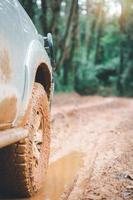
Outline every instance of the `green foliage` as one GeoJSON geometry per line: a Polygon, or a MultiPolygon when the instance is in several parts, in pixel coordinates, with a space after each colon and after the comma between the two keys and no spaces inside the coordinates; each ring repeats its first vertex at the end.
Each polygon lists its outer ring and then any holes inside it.
{"type": "Polygon", "coordinates": [[[54,78],[55,82],[55,91],[58,92],[63,92],[61,91],[66,92],[72,92],[74,90],[73,85],[73,77],[69,74],[68,78],[69,80],[68,79],[69,84],[67,84],[67,86],[63,84],[63,70],[60,70],[60,74],[59,76],[56,72],[55,75],[55,80],[54,78]]]}
{"type": "Polygon", "coordinates": [[[114,22],[109,22],[111,23],[107,23],[105,28],[103,37],[101,38],[101,42],[103,46],[104,50],[105,48],[104,55],[104,60],[105,62],[109,62],[109,60],[113,59],[117,56],[119,55],[119,46],[121,37],[119,29],[119,27],[118,23],[114,22]]]}
{"type": "Polygon", "coordinates": [[[97,77],[100,81],[100,84],[103,86],[111,86],[112,84],[111,78],[114,77],[118,76],[117,75],[117,68],[119,64],[119,58],[117,57],[112,59],[111,59],[107,62],[104,64],[99,65],[95,66],[95,70],[96,70],[97,77]]]}
{"type": "Polygon", "coordinates": [[[133,18],[133,4],[132,0],[114,0],[114,4],[121,6],[121,11],[120,16],[117,12],[114,16],[109,16],[108,10],[111,10],[111,6],[107,9],[107,1],[87,0],[83,1],[75,0],[58,0],[56,1],[40,0],[40,6],[37,0],[19,0],[23,5],[35,24],[40,33],[45,34],[48,32],[52,32],[54,36],[55,53],[57,64],[57,72],[55,80],[56,91],[69,91],[76,90],[78,93],[87,95],[98,94],[105,96],[110,95],[133,96],[133,18]]]}
{"type": "Polygon", "coordinates": [[[96,75],[96,71],[93,64],[91,63],[90,63],[87,65],[82,63],[82,68],[80,67],[78,68],[75,78],[75,89],[79,94],[84,95],[91,95],[97,93],[98,89],[99,81],[96,75]]]}

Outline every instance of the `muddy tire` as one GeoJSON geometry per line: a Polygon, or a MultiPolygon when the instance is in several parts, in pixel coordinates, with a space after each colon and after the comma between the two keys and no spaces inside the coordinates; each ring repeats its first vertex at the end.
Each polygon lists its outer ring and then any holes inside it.
{"type": "Polygon", "coordinates": [[[4,148],[0,150],[0,192],[17,197],[29,197],[33,195],[40,189],[42,185],[45,180],[46,172],[48,164],[50,145],[50,129],[49,108],[49,104],[46,93],[43,88],[40,84],[35,83],[33,90],[32,97],[26,114],[25,119],[22,124],[25,128],[29,130],[29,136],[23,140],[20,141],[14,144],[4,148]]]}

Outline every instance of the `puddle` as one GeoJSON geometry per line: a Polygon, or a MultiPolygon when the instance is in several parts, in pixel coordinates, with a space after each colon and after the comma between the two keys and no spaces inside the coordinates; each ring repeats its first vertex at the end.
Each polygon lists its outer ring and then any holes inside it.
{"type": "MultiPolygon", "coordinates": [[[[77,152],[73,152],[69,154],[62,157],[56,161],[50,164],[48,171],[47,176],[46,182],[44,186],[44,190],[39,192],[39,194],[38,194],[32,198],[28,199],[20,199],[23,200],[58,200],[61,195],[63,192],[66,186],[70,185],[74,179],[78,171],[83,164],[83,160],[84,154],[82,153],[77,152]]],[[[8,199],[0,198],[0,200],[6,200],[8,199]]],[[[19,200],[17,199],[11,199],[14,200],[19,200]]]]}
{"type": "Polygon", "coordinates": [[[76,152],[73,152],[61,158],[54,162],[49,166],[46,183],[44,187],[45,187],[45,191],[41,192],[33,198],[29,199],[32,200],[58,200],[67,185],[71,184],[75,177],[75,176],[82,165],[83,163],[83,158],[84,154],[76,152]]]}

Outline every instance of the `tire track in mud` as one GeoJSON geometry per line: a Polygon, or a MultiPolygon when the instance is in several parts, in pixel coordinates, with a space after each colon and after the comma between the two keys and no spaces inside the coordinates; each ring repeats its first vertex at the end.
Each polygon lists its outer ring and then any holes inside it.
{"type": "MultiPolygon", "coordinates": [[[[52,139],[53,137],[52,144],[52,148],[54,148],[54,155],[55,159],[52,158],[52,153],[51,156],[50,162],[51,162],[57,158],[57,159],[65,153],[62,148],[62,155],[58,156],[58,144],[55,144],[53,141],[62,139],[63,140],[58,142],[60,146],[64,140],[64,146],[68,143],[64,139],[68,137],[70,138],[70,134],[71,132],[73,136],[76,136],[76,134],[72,132],[73,127],[71,126],[76,124],[76,127],[74,127],[76,133],[78,130],[78,126],[81,130],[83,125],[84,127],[83,120],[88,118],[88,122],[90,119],[89,126],[90,124],[92,130],[89,130],[88,126],[87,129],[88,130],[83,130],[82,132],[88,131],[89,133],[88,133],[91,137],[90,133],[92,132],[93,134],[93,128],[95,125],[96,120],[97,122],[97,116],[98,118],[103,117],[104,113],[106,118],[106,112],[109,112],[113,110],[115,111],[120,109],[127,105],[129,106],[129,102],[126,102],[128,101],[121,99],[123,100],[119,101],[119,98],[106,98],[101,100],[100,101],[100,102],[95,104],[95,103],[91,105],[90,102],[84,103],[78,106],[72,105],[67,106],[63,106],[59,109],[56,108],[53,113],[52,118],[53,128],[52,139]]],[[[80,137],[82,133],[78,132],[78,134],[80,137]]],[[[106,124],[105,122],[104,126],[108,126],[107,122],[106,124]]],[[[103,123],[97,125],[103,126],[102,124],[103,123]]],[[[98,135],[98,130],[96,134],[98,135]]],[[[66,151],[67,151],[68,154],[68,148],[66,151]]],[[[69,150],[72,151],[72,150],[73,149],[69,150]]]]}
{"type": "MultiPolygon", "coordinates": [[[[95,150],[97,149],[93,150],[93,154],[92,154],[90,159],[89,160],[89,164],[88,162],[87,169],[85,166],[81,168],[79,172],[78,171],[78,175],[74,180],[72,186],[70,186],[69,191],[67,188],[68,192],[66,190],[64,193],[60,198],[60,200],[76,200],[77,198],[77,194],[79,199],[81,198],[84,192],[84,188],[86,187],[88,182],[90,179],[91,178],[94,167],[95,162],[97,155],[97,151],[95,150]],[[80,179],[78,179],[78,177],[83,177],[80,179]],[[86,176],[87,173],[87,178],[86,176]]],[[[83,164],[86,165],[86,163],[83,164]]]]}
{"type": "MultiPolygon", "coordinates": [[[[68,151],[76,150],[83,151],[86,155],[84,165],[77,174],[72,185],[68,186],[68,187],[61,196],[60,200],[99,200],[103,199],[112,200],[120,200],[125,199],[124,194],[124,187],[126,191],[127,184],[124,182],[128,182],[127,180],[120,182],[116,180],[116,174],[116,171],[119,175],[120,171],[124,174],[125,166],[124,160],[121,164],[116,160],[122,159],[122,154],[124,157],[125,153],[121,146],[125,143],[125,151],[129,152],[129,156],[133,156],[129,149],[131,149],[133,142],[129,146],[130,141],[125,138],[132,135],[128,132],[132,130],[133,106],[133,102],[132,100],[116,98],[109,98],[102,101],[102,102],[91,105],[87,103],[73,108],[72,106],[66,108],[56,113],[54,117],[53,124],[59,122],[64,125],[60,130],[59,137],[56,131],[59,127],[55,127],[56,136],[58,141],[55,145],[61,144],[64,139],[60,137],[61,133],[65,139],[66,137],[69,141],[67,145],[68,149],[65,153],[68,151]],[[88,147],[85,142],[82,146],[82,138],[88,142],[88,147]],[[80,143],[78,148],[74,145],[74,141],[80,143]],[[69,124],[69,129],[67,129],[68,124],[65,124],[67,118],[68,118],[69,124]],[[116,169],[112,164],[115,163],[115,159],[117,164],[116,169]],[[77,134],[78,140],[74,140],[75,139],[74,135],[77,134]],[[101,187],[105,188],[105,191],[100,190],[101,187]],[[82,130],[77,133],[77,129],[78,129],[82,130]],[[113,192],[111,197],[110,189],[113,192]],[[63,132],[63,127],[65,131],[65,135],[63,132]],[[107,186],[105,187],[105,182],[107,182],[107,186]],[[115,178],[112,178],[113,175],[115,178]],[[69,142],[73,141],[73,143],[69,142]]],[[[128,174],[132,174],[133,170],[130,170],[131,164],[127,158],[127,169],[129,170],[128,174]]],[[[63,152],[64,147],[60,146],[60,150],[63,152]]],[[[128,199],[133,199],[133,196],[129,195],[128,199]]],[[[56,155],[58,154],[58,147],[57,150],[56,155]]]]}
{"type": "Polygon", "coordinates": [[[117,98],[107,98],[103,100],[101,100],[101,98],[99,103],[96,102],[91,104],[87,102],[88,103],[82,103],[79,105],[74,105],[62,106],[59,108],[53,109],[52,114],[52,122],[60,115],[62,114],[62,116],[65,115],[70,115],[83,110],[87,110],[88,112],[88,108],[90,112],[93,111],[99,110],[98,111],[105,109],[110,109],[108,108],[112,109],[121,107],[125,105],[125,101],[119,102],[119,99],[117,98]]]}

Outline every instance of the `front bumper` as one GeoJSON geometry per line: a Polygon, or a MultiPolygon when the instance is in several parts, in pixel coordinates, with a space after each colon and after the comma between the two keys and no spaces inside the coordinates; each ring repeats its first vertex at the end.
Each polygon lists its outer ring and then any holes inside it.
{"type": "Polygon", "coordinates": [[[27,129],[21,128],[11,128],[6,130],[0,131],[0,148],[2,148],[6,146],[10,145],[17,142],[22,139],[26,138],[28,136],[29,132],[27,129]]]}

